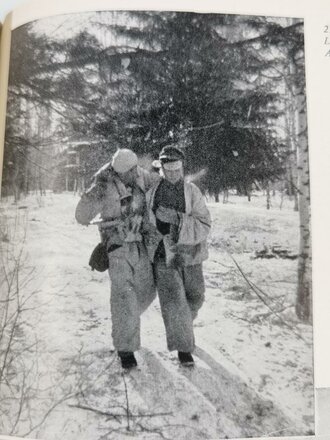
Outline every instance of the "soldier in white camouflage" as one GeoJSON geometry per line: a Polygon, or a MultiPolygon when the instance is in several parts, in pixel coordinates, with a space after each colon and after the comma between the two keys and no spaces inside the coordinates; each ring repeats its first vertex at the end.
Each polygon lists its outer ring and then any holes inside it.
{"type": "Polygon", "coordinates": [[[204,283],[202,263],[208,256],[206,240],[211,226],[211,219],[203,195],[197,186],[190,182],[184,180],[183,169],[184,153],[175,146],[171,145],[163,148],[160,154],[161,169],[162,179],[154,185],[147,194],[147,205],[150,227],[147,244],[148,254],[153,263],[156,283],[166,331],[168,350],[178,350],[178,356],[181,363],[186,366],[195,364],[192,355],[195,345],[193,327],[193,322],[204,300],[204,283]]]}
{"type": "Polygon", "coordinates": [[[110,280],[111,284],[111,299],[112,335],[114,347],[118,352],[123,368],[132,368],[138,364],[133,353],[140,348],[140,315],[151,303],[156,295],[151,262],[148,258],[143,237],[143,218],[146,212],[145,194],[159,176],[150,173],[138,166],[137,154],[128,149],[119,149],[114,155],[111,162],[102,167],[95,175],[93,184],[82,196],[76,208],[76,219],[80,224],[87,225],[94,219],[98,218],[100,234],[108,255],[110,280]]]}

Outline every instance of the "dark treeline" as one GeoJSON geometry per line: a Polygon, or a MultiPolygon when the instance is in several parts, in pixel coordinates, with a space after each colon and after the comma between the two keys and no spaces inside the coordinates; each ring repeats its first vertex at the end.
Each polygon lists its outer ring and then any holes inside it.
{"type": "MultiPolygon", "coordinates": [[[[289,184],[295,173],[288,169],[288,163],[294,161],[295,148],[291,146],[289,124],[284,135],[280,135],[278,120],[283,125],[285,118],[294,119],[294,112],[288,113],[288,106],[297,104],[287,90],[294,90],[296,94],[304,95],[303,32],[302,22],[296,20],[226,15],[165,12],[127,12],[118,14],[117,24],[107,25],[103,18],[107,13],[97,14],[92,25],[79,31],[66,40],[48,37],[35,31],[33,25],[20,27],[13,34],[8,115],[14,120],[24,117],[24,124],[8,123],[6,158],[5,186],[15,174],[20,191],[25,191],[27,180],[37,188],[51,163],[42,154],[56,154],[54,161],[58,163],[58,152],[70,144],[70,139],[90,142],[90,149],[84,149],[80,172],[88,176],[118,147],[130,147],[139,154],[156,158],[161,148],[169,142],[179,142],[185,150],[187,158],[186,168],[189,173],[205,169],[206,173],[199,184],[212,194],[233,188],[245,193],[255,184],[264,188],[272,181],[283,179],[287,181],[286,186],[292,193],[297,183],[289,184]],[[109,34],[111,43],[104,46],[97,36],[96,29],[100,35],[109,34]],[[32,130],[29,121],[33,116],[37,121],[38,129],[32,130]],[[31,166],[21,168],[27,160],[31,166]]],[[[46,176],[45,186],[49,188],[51,177],[56,177],[51,173],[46,176]]]]}

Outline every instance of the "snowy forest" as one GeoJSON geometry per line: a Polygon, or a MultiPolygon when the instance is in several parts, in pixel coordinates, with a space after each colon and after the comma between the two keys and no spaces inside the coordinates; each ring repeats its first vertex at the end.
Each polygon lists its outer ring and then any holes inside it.
{"type": "Polygon", "coordinates": [[[196,439],[294,435],[310,435],[314,429],[310,210],[304,47],[304,26],[303,19],[179,12],[111,11],[49,17],[17,28],[12,35],[5,146],[0,209],[0,298],[3,308],[0,317],[0,433],[47,439],[178,438],[196,439]],[[109,279],[88,269],[88,256],[98,240],[97,228],[77,226],[74,217],[75,206],[95,173],[119,147],[135,150],[142,166],[150,170],[162,147],[175,141],[185,152],[185,173],[202,189],[213,219],[209,259],[205,264],[206,302],[196,322],[197,364],[194,371],[181,371],[172,354],[165,351],[165,339],[157,299],[143,316],[143,346],[138,371],[122,374],[110,341],[109,279]]]}

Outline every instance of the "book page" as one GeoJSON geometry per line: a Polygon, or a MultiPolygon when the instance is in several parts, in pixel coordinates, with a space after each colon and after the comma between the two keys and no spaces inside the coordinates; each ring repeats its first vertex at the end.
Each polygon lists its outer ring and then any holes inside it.
{"type": "MultiPolygon", "coordinates": [[[[11,23],[11,14],[9,14],[1,27],[0,54],[0,182],[2,181],[3,155],[3,151],[5,132],[5,120],[7,101],[7,90],[9,70],[10,45],[12,24],[11,23]]],[[[1,184],[0,186],[0,192],[1,190],[1,184]]]]}
{"type": "MultiPolygon", "coordinates": [[[[285,1],[275,4],[258,1],[215,4],[211,2],[170,2],[165,6],[133,2],[111,3],[105,1],[61,2],[51,5],[35,1],[14,10],[11,21],[12,43],[9,98],[2,94],[2,140],[7,115],[5,155],[2,184],[2,211],[6,216],[5,246],[15,245],[30,262],[22,264],[23,298],[32,302],[18,332],[30,356],[20,377],[21,402],[8,420],[3,434],[52,439],[61,434],[68,438],[119,438],[124,434],[147,439],[147,434],[183,438],[300,437],[330,435],[330,426],[327,415],[330,404],[330,357],[327,349],[330,303],[328,296],[327,261],[329,210],[326,202],[329,185],[328,104],[330,97],[330,7],[322,0],[311,6],[309,2],[285,1]],[[210,257],[204,262],[205,300],[193,325],[196,342],[194,370],[183,370],[175,351],[167,351],[164,312],[158,298],[141,317],[142,348],[136,351],[138,369],[123,374],[112,337],[114,320],[109,307],[110,293],[108,274],[89,272],[88,257],[99,240],[97,226],[99,218],[88,228],[75,224],[74,209],[100,167],[110,160],[118,147],[135,150],[140,166],[154,172],[152,165],[166,144],[175,144],[185,152],[186,175],[202,190],[213,221],[208,243],[210,257]],[[312,312],[301,308],[297,296],[301,254],[301,236],[311,235],[312,251],[305,260],[308,274],[312,260],[312,312]],[[33,396],[21,386],[40,371],[40,380],[33,396]],[[43,400],[31,413],[25,404],[26,399],[34,403],[43,400]],[[32,319],[34,330],[29,329],[25,319],[32,319]],[[210,36],[208,45],[203,36],[212,29],[210,36]],[[309,206],[309,175],[311,202],[309,206]]],[[[1,84],[8,83],[4,67],[9,60],[2,50],[1,84]]],[[[7,48],[10,36],[8,32],[2,42],[7,48]]]]}
{"type": "Polygon", "coordinates": [[[3,0],[0,5],[0,22],[3,23],[5,19],[7,14],[8,14],[20,4],[21,4],[25,1],[23,0],[3,0]]]}

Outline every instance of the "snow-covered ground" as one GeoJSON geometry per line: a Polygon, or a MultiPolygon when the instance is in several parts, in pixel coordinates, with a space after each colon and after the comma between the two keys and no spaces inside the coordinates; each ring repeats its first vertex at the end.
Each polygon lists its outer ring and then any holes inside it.
{"type": "Polygon", "coordinates": [[[255,258],[258,251],[270,252],[273,246],[288,250],[290,255],[298,252],[298,216],[288,199],[279,210],[280,199],[272,198],[272,208],[267,211],[265,198],[260,194],[251,200],[231,195],[227,204],[208,202],[213,221],[209,259],[205,262],[206,300],[195,323],[196,350],[194,355],[196,362],[194,369],[185,369],[178,364],[175,354],[167,351],[163,324],[157,299],[142,316],[142,348],[137,354],[138,368],[127,373],[122,372],[111,342],[111,326],[109,308],[109,281],[107,273],[92,272],[88,265],[89,254],[99,240],[96,227],[79,227],[74,218],[74,211],[79,198],[71,193],[34,196],[22,200],[17,207],[9,201],[2,202],[2,236],[7,238],[2,244],[2,251],[15,244],[16,254],[23,245],[20,293],[28,298],[15,344],[30,345],[25,357],[28,368],[24,386],[33,378],[33,383],[26,392],[26,399],[16,425],[17,411],[13,403],[13,416],[0,424],[0,432],[45,439],[86,440],[137,438],[150,439],[167,438],[190,439],[304,435],[314,433],[314,408],[312,327],[298,322],[294,312],[297,273],[297,259],[255,258]]]}

